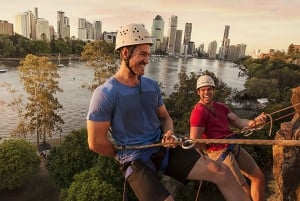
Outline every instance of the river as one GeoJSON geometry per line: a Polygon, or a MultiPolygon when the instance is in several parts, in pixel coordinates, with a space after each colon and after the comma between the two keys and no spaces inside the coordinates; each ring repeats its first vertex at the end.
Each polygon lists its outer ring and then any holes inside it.
{"type": "MultiPolygon", "coordinates": [[[[154,79],[161,83],[165,94],[168,95],[172,92],[174,85],[178,83],[178,74],[182,69],[188,74],[192,72],[199,73],[202,71],[208,70],[212,72],[230,87],[240,90],[244,89],[244,84],[247,77],[238,77],[240,70],[230,62],[192,58],[185,60],[181,58],[161,58],[157,59],[154,59],[146,66],[145,75],[154,79]]],[[[59,83],[60,87],[65,91],[57,95],[59,101],[63,106],[64,110],[59,113],[63,119],[65,123],[62,127],[63,129],[62,136],[67,134],[71,131],[86,126],[85,119],[88,108],[91,92],[86,88],[81,86],[90,83],[93,79],[93,69],[87,66],[82,62],[73,62],[73,63],[62,68],[59,68],[58,72],[60,76],[59,83]]],[[[0,135],[1,141],[5,139],[9,138],[9,132],[18,124],[18,119],[16,113],[10,108],[5,108],[0,103],[0,135]]],[[[0,83],[9,83],[21,94],[25,95],[19,80],[18,72],[15,68],[11,68],[5,73],[0,73],[0,83]]],[[[13,99],[11,95],[5,88],[0,87],[0,100],[8,102],[13,99]]],[[[60,134],[56,134],[53,138],[59,138],[60,134]]],[[[32,136],[33,140],[36,136],[32,136]]]]}

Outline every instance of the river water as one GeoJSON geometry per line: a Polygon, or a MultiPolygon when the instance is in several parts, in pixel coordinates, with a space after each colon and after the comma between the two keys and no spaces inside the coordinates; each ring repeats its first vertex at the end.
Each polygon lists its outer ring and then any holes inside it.
{"type": "MultiPolygon", "coordinates": [[[[247,77],[238,77],[240,70],[230,62],[192,58],[185,60],[181,58],[160,58],[158,59],[154,59],[146,66],[145,75],[154,79],[161,83],[163,88],[163,92],[168,95],[172,92],[174,85],[178,83],[178,75],[183,69],[188,75],[192,72],[199,73],[202,71],[208,70],[212,72],[230,87],[240,90],[244,89],[244,84],[247,77]]],[[[81,87],[89,83],[93,80],[93,70],[91,67],[87,67],[84,62],[73,62],[73,63],[62,68],[58,70],[60,76],[59,83],[64,92],[57,95],[59,101],[63,106],[64,110],[59,113],[63,119],[65,123],[62,127],[63,131],[60,135],[65,135],[72,131],[86,126],[85,118],[88,108],[91,92],[86,88],[81,87]]],[[[11,108],[7,108],[0,104],[0,142],[9,137],[9,132],[16,126],[19,121],[15,112],[11,108]]],[[[9,83],[21,94],[25,95],[19,80],[18,71],[14,68],[10,68],[6,73],[0,73],[0,83],[9,83]]],[[[12,95],[4,88],[0,87],[0,100],[8,102],[12,99],[12,95]]],[[[53,138],[59,138],[60,134],[56,134],[53,138]]],[[[35,135],[31,137],[35,140],[35,135]]],[[[190,86],[194,88],[196,86],[190,86]]]]}

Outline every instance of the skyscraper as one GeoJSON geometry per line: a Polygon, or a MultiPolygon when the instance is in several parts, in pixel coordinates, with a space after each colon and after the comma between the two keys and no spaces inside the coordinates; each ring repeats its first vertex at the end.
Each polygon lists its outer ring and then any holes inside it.
{"type": "Polygon", "coordinates": [[[222,46],[225,47],[229,47],[229,45],[230,45],[228,41],[229,33],[230,26],[229,25],[225,25],[224,36],[223,37],[222,46]]]}
{"type": "Polygon", "coordinates": [[[102,22],[100,21],[94,21],[94,39],[96,40],[100,40],[102,37],[102,22]]]}
{"type": "Polygon", "coordinates": [[[192,27],[192,23],[186,23],[185,25],[184,38],[183,42],[184,48],[183,53],[185,56],[188,52],[188,46],[191,40],[192,27]]]}
{"type": "Polygon", "coordinates": [[[158,15],[153,19],[152,30],[152,37],[154,37],[154,51],[162,51],[163,49],[162,44],[163,46],[164,30],[164,22],[163,18],[159,15],[158,15]]]}
{"type": "Polygon", "coordinates": [[[63,11],[57,11],[57,33],[59,38],[66,39],[64,38],[69,37],[70,39],[70,33],[69,18],[65,16],[63,11]]]}
{"type": "Polygon", "coordinates": [[[15,19],[16,21],[16,33],[17,33],[29,39],[36,39],[32,37],[35,36],[35,17],[32,11],[28,11],[21,14],[16,15],[15,19]]]}
{"type": "Polygon", "coordinates": [[[168,37],[167,42],[168,40],[167,47],[167,53],[172,54],[174,54],[175,46],[176,34],[178,19],[178,17],[173,15],[169,20],[169,28],[168,37]]]}

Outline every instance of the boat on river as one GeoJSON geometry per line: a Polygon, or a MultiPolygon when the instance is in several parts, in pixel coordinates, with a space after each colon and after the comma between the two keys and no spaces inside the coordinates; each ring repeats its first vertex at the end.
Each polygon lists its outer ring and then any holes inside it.
{"type": "Polygon", "coordinates": [[[61,63],[61,57],[59,52],[58,58],[58,62],[57,67],[64,67],[64,64],[61,63]]]}
{"type": "Polygon", "coordinates": [[[3,67],[0,67],[0,73],[4,73],[7,72],[8,69],[3,67]]]}

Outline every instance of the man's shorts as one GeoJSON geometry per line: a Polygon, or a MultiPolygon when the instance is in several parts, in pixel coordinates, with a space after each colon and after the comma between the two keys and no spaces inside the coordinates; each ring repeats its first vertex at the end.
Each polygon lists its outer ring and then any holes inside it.
{"type": "Polygon", "coordinates": [[[191,170],[194,166],[195,164],[201,156],[194,148],[190,149],[184,149],[178,146],[178,147],[171,149],[170,148],[170,153],[168,165],[166,170],[165,171],[165,175],[167,175],[175,179],[184,184],[187,182],[186,178],[191,170]]]}
{"type": "MultiPolygon", "coordinates": [[[[241,147],[239,151],[239,145],[234,146],[234,153],[230,152],[229,153],[223,162],[223,163],[227,165],[234,175],[240,184],[242,186],[246,184],[247,182],[244,176],[249,177],[247,176],[251,175],[254,169],[258,168],[258,166],[255,161],[247,151],[241,147]]],[[[210,152],[208,152],[209,159],[210,158],[214,160],[218,160],[218,159],[226,149],[226,148],[221,150],[210,152]]]]}
{"type": "MultiPolygon", "coordinates": [[[[161,178],[159,177],[157,172],[150,168],[142,161],[138,160],[139,161],[132,162],[130,166],[134,171],[128,176],[127,180],[133,190],[140,201],[162,201],[169,196],[169,192],[165,188],[161,182],[161,178]]],[[[194,166],[194,165],[200,157],[200,154],[194,149],[183,149],[179,147],[169,149],[169,162],[164,174],[169,176],[183,183],[186,183],[186,178],[190,171],[194,166]]]]}

